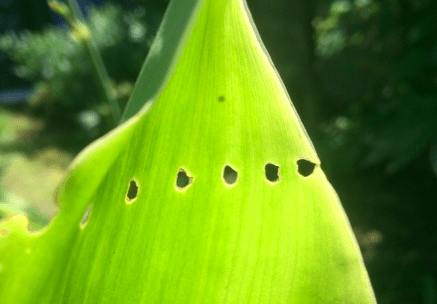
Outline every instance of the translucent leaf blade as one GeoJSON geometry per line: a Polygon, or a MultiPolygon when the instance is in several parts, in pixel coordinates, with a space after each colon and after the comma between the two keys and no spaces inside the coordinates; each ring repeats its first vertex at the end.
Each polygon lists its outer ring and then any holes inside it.
{"type": "MultiPolygon", "coordinates": [[[[59,200],[63,207],[61,213],[46,231],[23,240],[14,257],[0,258],[4,266],[0,273],[0,293],[11,303],[19,297],[23,303],[30,303],[36,298],[54,303],[194,303],[376,303],[358,247],[339,201],[320,168],[319,160],[310,141],[268,56],[259,41],[244,2],[240,0],[206,0],[198,2],[185,38],[181,40],[180,49],[150,108],[145,110],[83,153],[59,193],[59,200]],[[298,164],[302,158],[316,165],[309,174],[302,175],[298,164]],[[46,265],[39,270],[23,272],[36,264],[46,265]],[[89,205],[92,209],[87,218],[83,216],[89,205]],[[23,292],[22,287],[27,282],[31,287],[23,292]]],[[[11,243],[20,234],[10,234],[0,254],[11,250],[11,243]]],[[[135,89],[141,91],[148,84],[140,78],[135,89]]]]}

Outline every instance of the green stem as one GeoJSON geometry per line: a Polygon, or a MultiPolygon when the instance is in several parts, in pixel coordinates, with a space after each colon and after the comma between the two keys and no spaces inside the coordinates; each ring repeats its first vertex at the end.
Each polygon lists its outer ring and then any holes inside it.
{"type": "MultiPolygon", "coordinates": [[[[121,114],[120,106],[118,102],[114,97],[112,92],[111,81],[106,68],[104,64],[103,60],[91,35],[85,39],[81,39],[86,49],[88,55],[90,59],[93,64],[93,70],[97,80],[98,85],[99,85],[104,97],[110,106],[115,123],[117,124],[120,122],[121,114]]],[[[74,0],[68,0],[67,2],[73,15],[74,19],[78,20],[83,23],[86,21],[76,1],[74,0]]]]}

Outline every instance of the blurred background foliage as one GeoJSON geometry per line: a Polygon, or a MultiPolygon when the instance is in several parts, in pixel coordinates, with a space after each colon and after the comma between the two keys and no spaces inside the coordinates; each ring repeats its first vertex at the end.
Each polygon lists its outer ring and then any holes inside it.
{"type": "MultiPolygon", "coordinates": [[[[360,245],[379,303],[384,304],[437,303],[437,105],[437,0],[247,0],[260,33],[322,160],[322,166],[340,196],[360,245]]],[[[18,211],[28,212],[33,229],[38,229],[47,223],[58,211],[53,195],[71,160],[84,146],[113,128],[109,106],[101,98],[84,45],[72,37],[70,29],[60,17],[50,11],[45,1],[3,0],[0,4],[0,218],[18,211]]],[[[168,2],[164,0],[142,0],[114,1],[78,1],[86,16],[96,44],[108,69],[113,95],[123,107],[130,96],[138,73],[150,46],[168,2]]]]}

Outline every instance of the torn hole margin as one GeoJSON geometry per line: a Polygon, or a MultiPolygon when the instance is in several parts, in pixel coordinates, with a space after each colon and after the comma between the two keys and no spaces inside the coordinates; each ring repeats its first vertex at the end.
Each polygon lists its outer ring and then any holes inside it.
{"type": "Polygon", "coordinates": [[[136,178],[132,178],[129,182],[127,190],[125,197],[125,200],[126,204],[132,204],[138,197],[140,190],[140,185],[137,179],[136,178]]]}
{"type": "Polygon", "coordinates": [[[316,167],[320,166],[320,164],[312,161],[307,158],[301,157],[296,160],[297,172],[300,177],[307,178],[313,175],[316,168],[316,167]]]}
{"type": "Polygon", "coordinates": [[[264,167],[264,176],[265,180],[273,184],[275,184],[281,181],[281,169],[280,165],[270,161],[266,163],[264,167]]]}
{"type": "Polygon", "coordinates": [[[239,175],[238,170],[233,166],[229,164],[225,164],[222,171],[222,179],[225,185],[229,187],[233,187],[234,186],[238,183],[239,175]]]}
{"type": "Polygon", "coordinates": [[[90,219],[90,217],[92,210],[93,207],[91,203],[90,205],[88,205],[80,222],[80,225],[79,225],[81,229],[84,229],[87,225],[90,219]]]}
{"type": "Polygon", "coordinates": [[[194,180],[194,178],[184,167],[180,167],[177,174],[176,178],[175,187],[179,192],[183,192],[184,191],[190,187],[194,180]]]}

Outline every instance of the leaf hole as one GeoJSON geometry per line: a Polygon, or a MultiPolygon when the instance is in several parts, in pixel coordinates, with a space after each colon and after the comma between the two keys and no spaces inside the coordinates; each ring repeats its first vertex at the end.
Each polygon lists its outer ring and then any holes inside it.
{"type": "Polygon", "coordinates": [[[186,171],[184,169],[180,168],[177,176],[176,183],[177,188],[182,189],[186,188],[188,185],[192,183],[193,178],[189,176],[188,175],[186,171]]]}
{"type": "Polygon", "coordinates": [[[80,225],[81,228],[84,228],[87,224],[89,220],[92,207],[92,205],[89,205],[86,210],[81,220],[80,225]]]}
{"type": "Polygon", "coordinates": [[[234,170],[231,166],[227,165],[226,165],[223,171],[223,178],[226,184],[227,184],[231,185],[236,183],[238,176],[238,172],[234,170]]]}
{"type": "Polygon", "coordinates": [[[268,181],[273,182],[278,182],[279,180],[279,166],[276,165],[271,163],[267,163],[265,166],[265,176],[268,181]]]}
{"type": "Polygon", "coordinates": [[[225,101],[225,97],[226,96],[222,95],[218,97],[218,101],[220,102],[224,102],[225,101]]]}
{"type": "Polygon", "coordinates": [[[138,184],[135,180],[131,180],[129,184],[128,190],[126,196],[126,203],[131,203],[137,198],[139,189],[138,184]]]}
{"type": "Polygon", "coordinates": [[[305,159],[300,159],[297,161],[298,169],[298,173],[304,177],[306,177],[310,176],[313,172],[315,168],[316,164],[309,161],[305,159]]]}

